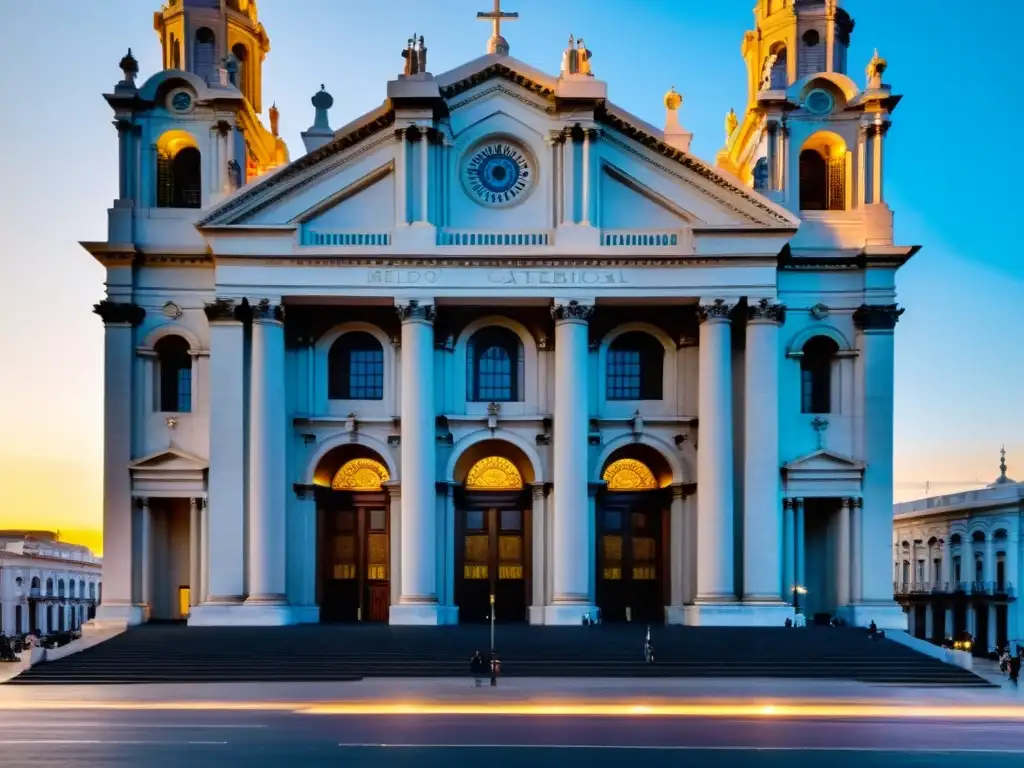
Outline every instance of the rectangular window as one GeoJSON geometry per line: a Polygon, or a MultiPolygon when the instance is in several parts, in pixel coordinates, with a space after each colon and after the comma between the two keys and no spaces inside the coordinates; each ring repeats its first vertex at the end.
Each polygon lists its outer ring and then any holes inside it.
{"type": "Polygon", "coordinates": [[[177,372],[177,412],[182,413],[187,413],[191,412],[191,387],[192,381],[191,372],[191,368],[179,368],[177,372]]]}
{"type": "Polygon", "coordinates": [[[383,353],[379,350],[352,350],[350,354],[349,367],[349,399],[360,400],[379,400],[383,398],[383,353]]]}
{"type": "Polygon", "coordinates": [[[607,396],[609,400],[637,400],[642,398],[642,377],[641,354],[639,350],[627,349],[610,349],[608,353],[607,382],[607,396]]]}
{"type": "Polygon", "coordinates": [[[818,414],[827,414],[831,412],[831,362],[826,360],[809,362],[801,367],[801,413],[818,414]]]}

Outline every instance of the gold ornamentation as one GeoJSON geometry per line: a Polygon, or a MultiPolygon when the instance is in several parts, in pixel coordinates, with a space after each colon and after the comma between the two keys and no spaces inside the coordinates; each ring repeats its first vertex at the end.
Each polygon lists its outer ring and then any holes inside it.
{"type": "Polygon", "coordinates": [[[360,491],[380,491],[383,483],[389,481],[390,477],[387,468],[381,463],[371,459],[360,458],[351,460],[343,465],[334,476],[331,486],[333,490],[360,491]]]}
{"type": "Polygon", "coordinates": [[[608,490],[626,490],[631,491],[656,489],[658,484],[651,470],[643,463],[634,459],[621,459],[611,463],[604,471],[602,478],[607,484],[608,490]]]}
{"type": "Polygon", "coordinates": [[[466,489],[471,490],[519,490],[523,488],[522,476],[516,466],[510,460],[497,456],[492,456],[480,460],[470,468],[466,482],[466,489]]]}

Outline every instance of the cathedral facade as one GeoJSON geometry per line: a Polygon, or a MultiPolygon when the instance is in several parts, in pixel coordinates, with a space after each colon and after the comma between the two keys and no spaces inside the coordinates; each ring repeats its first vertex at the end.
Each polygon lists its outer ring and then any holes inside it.
{"type": "Polygon", "coordinates": [[[835,0],[759,0],[742,48],[749,74],[746,109],[727,117],[725,145],[713,164],[693,156],[675,90],[665,96],[665,127],[658,129],[615,105],[585,42],[571,39],[554,76],[510,56],[501,10],[480,15],[494,26],[486,54],[447,73],[431,74],[425,40],[409,39],[380,107],[335,130],[331,125],[332,97],[321,88],[302,156],[292,160],[277,132],[275,108],[262,123],[261,66],[270,45],[253,0],[172,0],[155,15],[165,68],[142,82],[130,51],[109,101],[120,141],[120,192],[110,211],[108,241],[82,245],[107,268],[107,296],[94,308],[105,324],[104,593],[97,620],[115,623],[184,618],[197,625],[257,625],[328,621],[441,624],[490,620],[579,625],[582,620],[777,625],[798,613],[840,616],[851,623],[906,626],[892,591],[893,336],[898,317],[894,275],[917,248],[897,245],[883,191],[884,139],[898,98],[882,80],[886,62],[875,54],[860,84],[846,73],[852,20],[835,0]]]}

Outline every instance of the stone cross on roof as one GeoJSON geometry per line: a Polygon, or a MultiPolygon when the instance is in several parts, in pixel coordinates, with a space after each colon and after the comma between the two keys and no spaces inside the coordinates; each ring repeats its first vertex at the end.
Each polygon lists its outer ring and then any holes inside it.
{"type": "Polygon", "coordinates": [[[509,55],[509,44],[501,35],[501,20],[507,20],[511,21],[518,19],[518,12],[504,12],[501,8],[501,0],[494,0],[493,10],[489,12],[477,12],[477,19],[491,21],[493,25],[492,32],[488,45],[488,54],[509,55]]]}

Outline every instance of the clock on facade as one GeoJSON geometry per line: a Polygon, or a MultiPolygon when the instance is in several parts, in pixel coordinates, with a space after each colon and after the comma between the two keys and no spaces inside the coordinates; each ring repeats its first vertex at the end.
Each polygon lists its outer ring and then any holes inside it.
{"type": "Polygon", "coordinates": [[[178,91],[171,96],[171,108],[177,112],[186,112],[192,107],[192,96],[186,91],[178,91]]]}
{"type": "Polygon", "coordinates": [[[522,201],[532,189],[536,174],[536,170],[532,158],[523,147],[504,139],[494,139],[479,145],[464,157],[461,176],[467,192],[479,203],[491,207],[501,207],[513,205],[522,201]]]}

